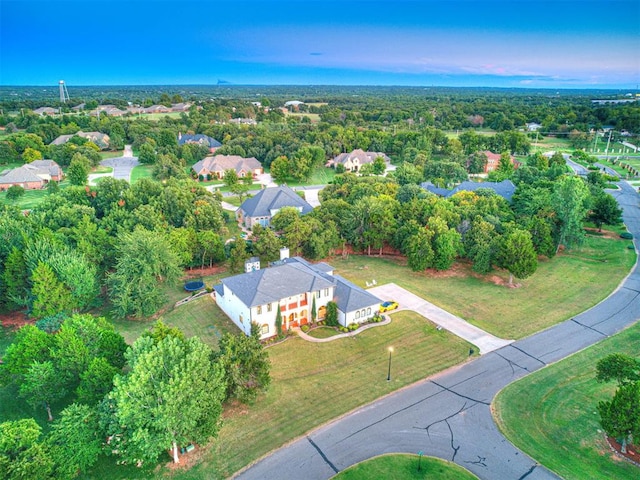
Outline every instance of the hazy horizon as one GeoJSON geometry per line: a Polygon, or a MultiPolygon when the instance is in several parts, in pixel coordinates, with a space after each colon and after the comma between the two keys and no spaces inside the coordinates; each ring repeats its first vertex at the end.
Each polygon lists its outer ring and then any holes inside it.
{"type": "Polygon", "coordinates": [[[62,79],[70,86],[120,86],[199,85],[260,86],[293,85],[572,89],[636,90],[640,80],[640,0],[575,0],[531,2],[526,0],[394,0],[310,0],[302,1],[250,0],[186,1],[162,0],[2,0],[0,27],[0,86],[49,86],[62,79]]]}

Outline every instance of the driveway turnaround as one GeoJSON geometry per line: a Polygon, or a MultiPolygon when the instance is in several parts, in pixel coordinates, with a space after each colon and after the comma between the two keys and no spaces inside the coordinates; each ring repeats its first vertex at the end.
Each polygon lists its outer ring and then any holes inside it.
{"type": "MultiPolygon", "coordinates": [[[[522,479],[533,480],[559,478],[512,445],[499,431],[493,421],[490,406],[493,398],[502,388],[525,375],[566,357],[620,331],[640,319],[640,268],[637,263],[633,270],[614,293],[593,308],[541,332],[498,349],[393,393],[314,430],[268,455],[237,475],[241,479],[288,479],[325,480],[348,467],[377,455],[388,453],[419,453],[454,461],[482,479],[522,479]]],[[[621,190],[613,193],[624,210],[623,218],[628,229],[637,239],[640,235],[640,212],[637,192],[625,182],[620,182],[621,190]]],[[[387,371],[380,374],[380,382],[386,382],[387,371]]]]}
{"type": "Polygon", "coordinates": [[[113,177],[116,179],[124,179],[129,183],[132,169],[139,164],[137,157],[117,157],[115,158],[109,158],[102,161],[100,165],[114,168],[113,169],[113,177]]]}
{"type": "Polygon", "coordinates": [[[383,300],[396,301],[400,304],[399,310],[412,310],[441,327],[477,346],[481,354],[485,354],[503,347],[514,340],[504,340],[494,336],[458,317],[442,309],[401,287],[393,283],[389,283],[367,290],[383,300]]]}

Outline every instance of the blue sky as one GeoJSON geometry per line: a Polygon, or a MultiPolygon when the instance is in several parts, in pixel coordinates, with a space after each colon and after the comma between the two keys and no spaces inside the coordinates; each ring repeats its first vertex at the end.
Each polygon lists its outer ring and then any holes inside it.
{"type": "Polygon", "coordinates": [[[177,84],[214,84],[221,80],[235,84],[295,84],[481,86],[553,88],[612,88],[635,89],[640,82],[640,0],[575,0],[565,1],[497,0],[393,0],[261,0],[65,0],[0,0],[0,85],[56,85],[61,78],[69,85],[177,84]]]}

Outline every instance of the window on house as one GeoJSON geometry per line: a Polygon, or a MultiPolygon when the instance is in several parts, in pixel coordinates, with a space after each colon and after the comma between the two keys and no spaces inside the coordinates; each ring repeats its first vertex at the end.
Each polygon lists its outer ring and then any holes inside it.
{"type": "Polygon", "coordinates": [[[270,303],[268,304],[267,305],[267,312],[271,312],[272,310],[272,304],[270,303]]]}
{"type": "Polygon", "coordinates": [[[367,315],[371,315],[371,308],[370,306],[367,310],[367,315]]]}
{"type": "Polygon", "coordinates": [[[356,319],[359,319],[360,317],[360,312],[358,311],[356,311],[355,316],[356,319]]]}
{"type": "Polygon", "coordinates": [[[257,314],[260,315],[262,314],[262,308],[263,307],[259,306],[257,308],[257,314]]]}
{"type": "Polygon", "coordinates": [[[325,289],[324,290],[324,294],[327,298],[329,295],[329,289],[327,288],[325,289]]]}
{"type": "Polygon", "coordinates": [[[243,315],[241,315],[243,314],[239,315],[239,322],[242,323],[243,323],[243,315]]]}
{"type": "Polygon", "coordinates": [[[361,312],[361,316],[364,317],[365,315],[365,309],[362,309],[361,312]]]}
{"type": "Polygon", "coordinates": [[[263,324],[262,327],[262,334],[266,334],[269,333],[269,325],[267,324],[263,324]]]}

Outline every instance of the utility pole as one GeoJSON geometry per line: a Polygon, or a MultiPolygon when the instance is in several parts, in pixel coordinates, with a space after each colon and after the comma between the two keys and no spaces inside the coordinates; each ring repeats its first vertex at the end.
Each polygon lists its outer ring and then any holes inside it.
{"type": "Polygon", "coordinates": [[[614,130],[610,130],[606,148],[605,151],[605,156],[608,155],[608,151],[611,139],[612,131],[614,130]]]}

